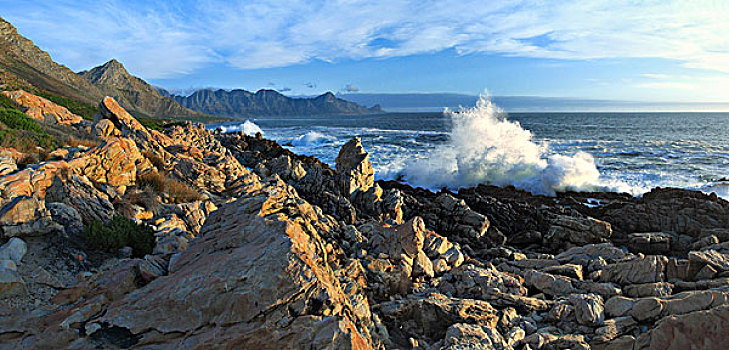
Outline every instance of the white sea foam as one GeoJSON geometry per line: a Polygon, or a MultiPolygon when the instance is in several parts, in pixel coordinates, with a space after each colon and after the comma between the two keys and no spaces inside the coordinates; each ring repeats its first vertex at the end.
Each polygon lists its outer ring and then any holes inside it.
{"type": "Polygon", "coordinates": [[[426,157],[407,162],[401,172],[409,183],[430,188],[449,187],[467,187],[479,184],[512,185],[536,193],[553,195],[556,191],[605,189],[600,183],[600,175],[593,158],[589,153],[581,152],[571,155],[549,154],[548,146],[542,146],[533,141],[533,133],[523,128],[518,122],[507,120],[504,112],[492,103],[487,96],[482,96],[474,108],[462,108],[458,111],[444,111],[452,120],[452,128],[449,141],[438,147],[426,157]]]}
{"type": "Polygon", "coordinates": [[[310,131],[306,133],[295,138],[291,140],[291,144],[296,147],[317,145],[336,141],[337,139],[336,137],[324,134],[320,132],[314,131],[310,131]]]}
{"type": "Polygon", "coordinates": [[[224,133],[238,132],[241,131],[247,135],[254,135],[258,133],[264,134],[260,127],[251,121],[249,120],[244,121],[246,122],[229,125],[221,125],[216,127],[224,133]]]}

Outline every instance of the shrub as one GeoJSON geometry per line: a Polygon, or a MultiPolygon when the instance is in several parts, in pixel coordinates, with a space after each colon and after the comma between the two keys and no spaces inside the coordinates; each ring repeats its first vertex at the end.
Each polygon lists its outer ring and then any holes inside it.
{"type": "Polygon", "coordinates": [[[96,219],[84,228],[83,237],[86,243],[93,249],[105,251],[111,253],[115,253],[120,249],[126,246],[131,246],[133,257],[142,257],[147,254],[151,254],[155,245],[155,238],[153,229],[149,226],[145,224],[138,224],[129,219],[119,215],[115,216],[106,224],[96,219]]]}
{"type": "Polygon", "coordinates": [[[11,100],[10,98],[3,94],[0,94],[0,107],[8,109],[13,109],[13,110],[17,109],[14,104],[11,100]]]}
{"type": "Polygon", "coordinates": [[[0,109],[0,121],[9,128],[14,129],[31,131],[40,134],[45,134],[45,132],[41,126],[36,121],[25,114],[17,110],[13,109],[0,109]]]}
{"type": "Polygon", "coordinates": [[[138,176],[137,180],[137,184],[140,188],[149,187],[158,193],[167,193],[175,203],[189,203],[200,199],[201,197],[200,193],[195,189],[183,182],[171,178],[160,172],[151,172],[138,176]]]}
{"type": "Polygon", "coordinates": [[[37,95],[41,97],[45,98],[53,102],[66,108],[71,112],[82,117],[83,118],[89,120],[93,120],[94,115],[98,112],[98,107],[94,105],[82,102],[68,98],[44,92],[38,92],[37,95]]]}
{"type": "Polygon", "coordinates": [[[33,132],[24,130],[4,129],[0,129],[0,147],[13,148],[22,153],[39,153],[38,147],[39,147],[45,150],[51,150],[57,147],[53,139],[48,135],[44,133],[40,134],[33,132]]]}

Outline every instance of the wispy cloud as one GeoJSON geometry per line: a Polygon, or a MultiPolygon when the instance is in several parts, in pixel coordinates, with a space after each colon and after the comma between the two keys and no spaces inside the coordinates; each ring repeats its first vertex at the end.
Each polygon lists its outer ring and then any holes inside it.
{"type": "Polygon", "coordinates": [[[191,1],[187,2],[151,1],[34,1],[0,0],[4,15],[59,60],[76,69],[88,68],[112,57],[120,59],[134,72],[150,79],[183,75],[209,64],[222,63],[245,69],[289,66],[317,60],[324,61],[404,56],[453,49],[460,54],[489,53],[512,56],[575,60],[610,58],[656,57],[674,60],[688,67],[729,73],[729,4],[725,1],[587,1],[571,0],[558,2],[497,0],[488,2],[473,0],[444,1],[360,0],[326,2],[297,0],[285,1],[191,1]]]}

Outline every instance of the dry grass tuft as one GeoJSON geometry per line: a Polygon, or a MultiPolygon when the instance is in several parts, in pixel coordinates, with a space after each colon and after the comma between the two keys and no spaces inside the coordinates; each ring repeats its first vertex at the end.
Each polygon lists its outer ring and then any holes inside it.
{"type": "Polygon", "coordinates": [[[166,193],[172,199],[174,203],[186,203],[195,201],[201,199],[201,194],[195,189],[187,184],[169,177],[163,173],[159,172],[151,172],[138,176],[137,181],[138,188],[143,188],[148,187],[158,193],[166,193]]]}

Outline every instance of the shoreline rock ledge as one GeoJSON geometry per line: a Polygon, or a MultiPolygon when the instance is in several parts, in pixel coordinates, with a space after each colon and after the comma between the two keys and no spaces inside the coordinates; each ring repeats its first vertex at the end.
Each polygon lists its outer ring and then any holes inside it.
{"type": "MultiPolygon", "coordinates": [[[[147,129],[109,97],[103,99],[94,122],[60,123],[77,119],[41,99],[43,110],[61,112],[59,126],[97,141],[89,146],[67,146],[53,152],[53,158],[36,164],[20,164],[17,150],[0,149],[0,349],[199,349],[222,348],[267,349],[446,349],[547,350],[558,349],[725,349],[729,336],[729,203],[713,195],[678,189],[655,189],[640,198],[618,193],[561,193],[554,197],[539,196],[515,189],[481,185],[456,191],[433,192],[392,181],[376,181],[369,154],[356,137],[343,146],[333,168],[315,158],[299,155],[269,139],[241,134],[210,131],[200,124],[175,125],[161,131],[147,129]],[[83,231],[98,222],[112,226],[120,220],[148,234],[114,251],[91,245],[83,231]]],[[[23,101],[38,101],[23,94],[23,101]]]]}

